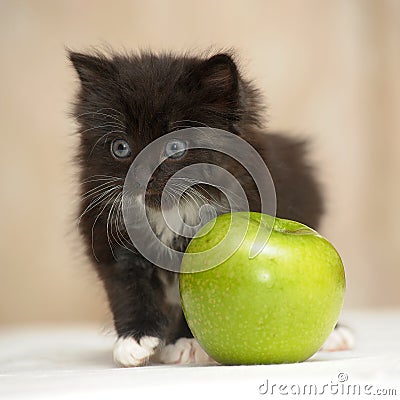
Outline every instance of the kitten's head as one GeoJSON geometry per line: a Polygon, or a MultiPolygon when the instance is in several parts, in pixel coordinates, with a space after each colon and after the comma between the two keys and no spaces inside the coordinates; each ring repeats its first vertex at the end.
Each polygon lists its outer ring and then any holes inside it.
{"type": "MultiPolygon", "coordinates": [[[[246,125],[260,125],[257,91],[247,82],[242,79],[235,63],[230,55],[221,53],[207,58],[162,54],[144,53],[136,55],[113,55],[109,57],[101,54],[93,55],[71,52],[69,56],[79,76],[81,85],[75,108],[75,116],[80,126],[81,144],[79,154],[87,179],[92,175],[105,175],[123,178],[134,157],[147,145],[164,134],[180,128],[199,125],[222,129],[239,134],[246,125]]],[[[189,152],[181,157],[170,158],[164,170],[167,175],[192,161],[189,152]]],[[[166,177],[158,176],[154,181],[164,182],[166,177]]],[[[171,143],[173,149],[180,144],[171,143]]]]}
{"type": "MultiPolygon", "coordinates": [[[[108,207],[112,205],[113,196],[121,193],[124,179],[133,160],[140,151],[156,139],[172,131],[191,126],[207,126],[232,132],[239,135],[247,126],[260,125],[259,112],[259,95],[249,82],[243,80],[231,55],[221,53],[206,57],[198,57],[186,55],[156,54],[149,52],[125,55],[115,54],[108,56],[99,53],[89,54],[70,52],[69,57],[80,79],[80,88],[75,105],[74,115],[79,125],[80,142],[79,155],[81,170],[84,215],[88,207],[93,213],[93,217],[99,214],[99,208],[109,200],[108,207]],[[92,202],[100,197],[99,202],[92,202]]],[[[201,162],[222,164],[217,153],[194,150],[186,151],[185,144],[177,142],[166,143],[164,156],[171,152],[172,156],[166,159],[154,173],[147,187],[146,206],[159,207],[161,193],[164,185],[175,172],[190,164],[201,162]],[[173,155],[174,150],[181,150],[173,155]]]]}

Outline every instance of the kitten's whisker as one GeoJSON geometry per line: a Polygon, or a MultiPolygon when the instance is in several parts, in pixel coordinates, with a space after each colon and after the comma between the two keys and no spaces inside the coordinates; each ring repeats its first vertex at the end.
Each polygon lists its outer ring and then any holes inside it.
{"type": "Polygon", "coordinates": [[[93,255],[97,261],[99,261],[95,253],[94,246],[94,231],[97,221],[100,217],[105,209],[108,205],[112,198],[112,191],[107,197],[108,199],[104,206],[103,207],[98,214],[93,223],[91,230],[91,244],[93,255]]]}
{"type": "Polygon", "coordinates": [[[91,156],[94,149],[99,142],[103,139],[104,139],[104,145],[106,142],[107,137],[111,134],[120,132],[124,134],[125,134],[125,132],[118,130],[113,130],[101,136],[94,144],[91,149],[90,154],[89,152],[89,157],[91,156]]]}
{"type": "Polygon", "coordinates": [[[112,221],[113,211],[116,204],[116,203],[122,194],[121,192],[116,194],[113,198],[113,200],[112,204],[108,213],[106,224],[106,233],[109,246],[114,259],[116,259],[113,248],[112,241],[110,237],[110,232],[112,237],[113,236],[112,229],[112,224],[110,230],[110,222],[112,221]]]}
{"type": "MultiPolygon", "coordinates": [[[[208,199],[209,202],[222,210],[224,210],[230,212],[232,211],[232,209],[227,207],[222,204],[221,199],[216,199],[213,194],[210,193],[206,188],[202,186],[198,186],[198,188],[194,189],[200,195],[205,199],[208,199]],[[208,198],[199,192],[202,190],[206,192],[210,198],[208,198]]],[[[237,204],[233,199],[229,198],[228,201],[229,205],[231,202],[233,205],[237,205],[237,204]]]]}
{"type": "Polygon", "coordinates": [[[108,186],[107,186],[97,189],[92,193],[81,198],[85,199],[89,198],[93,196],[101,195],[108,192],[109,191],[111,191],[115,189],[119,189],[123,186],[119,185],[114,185],[113,183],[109,183],[108,186]]]}
{"type": "Polygon", "coordinates": [[[191,207],[195,213],[198,212],[199,208],[194,205],[192,201],[190,201],[186,196],[184,192],[180,198],[181,199],[183,199],[189,207],[191,207]]]}
{"type": "Polygon", "coordinates": [[[196,212],[198,209],[185,197],[185,193],[183,192],[179,193],[175,190],[173,186],[168,187],[170,188],[166,188],[164,189],[166,194],[169,195],[172,200],[172,201],[176,200],[179,207],[180,204],[179,204],[181,200],[183,201],[189,206],[196,212]]]}
{"type": "Polygon", "coordinates": [[[129,190],[125,188],[124,188],[122,192],[123,194],[121,202],[121,207],[124,207],[124,209],[130,209],[135,202],[133,197],[137,193],[133,190],[129,190]]]}
{"type": "Polygon", "coordinates": [[[173,187],[168,188],[170,189],[165,189],[165,193],[168,195],[172,202],[173,203],[174,203],[176,199],[176,202],[179,207],[179,203],[181,199],[185,201],[186,203],[187,204],[193,207],[193,209],[195,209],[191,203],[185,198],[183,197],[182,193],[180,194],[179,195],[176,191],[175,192],[173,187]]]}
{"type": "Polygon", "coordinates": [[[107,180],[105,179],[114,180],[123,180],[123,178],[113,176],[105,175],[93,175],[87,178],[88,179],[83,180],[83,183],[91,182],[99,180],[107,180]],[[93,178],[97,178],[95,177],[99,177],[99,179],[91,179],[93,178]]]}
{"type": "MultiPolygon", "coordinates": [[[[193,186],[188,187],[179,183],[173,183],[171,186],[173,185],[180,188],[187,189],[182,193],[191,193],[193,197],[194,196],[200,197],[200,199],[202,199],[204,204],[209,204],[215,206],[215,208],[229,212],[231,211],[231,209],[227,207],[226,207],[210,193],[204,188],[202,186],[198,186],[198,188],[194,188],[193,186]],[[209,198],[205,196],[199,191],[201,189],[206,191],[206,193],[211,197],[209,198]]],[[[233,201],[232,199],[232,203],[236,203],[233,201]]]]}
{"type": "Polygon", "coordinates": [[[118,244],[124,247],[125,249],[130,250],[122,241],[127,239],[120,235],[120,230],[119,226],[121,223],[120,215],[120,211],[122,207],[122,201],[123,195],[121,192],[120,194],[117,198],[116,207],[114,207],[113,212],[114,217],[113,221],[115,229],[115,234],[116,232],[117,237],[115,237],[113,232],[111,229],[111,233],[113,238],[116,242],[118,244]]]}
{"type": "Polygon", "coordinates": [[[109,110],[113,111],[123,116],[125,115],[120,111],[116,110],[115,108],[109,107],[105,107],[100,109],[97,111],[109,110]]]}
{"type": "MultiPolygon", "coordinates": [[[[112,203],[107,216],[106,225],[106,233],[107,239],[109,246],[111,252],[114,259],[115,259],[115,257],[112,244],[110,238],[109,231],[109,227],[110,213],[111,215],[113,205],[115,201],[115,196],[114,199],[112,203]]],[[[111,200],[112,202],[112,199],[111,200]]]]}
{"type": "Polygon", "coordinates": [[[126,238],[124,234],[121,230],[120,226],[125,226],[123,219],[122,208],[122,202],[120,201],[118,205],[118,208],[116,213],[117,215],[115,221],[116,233],[119,240],[119,243],[127,249],[127,250],[132,251],[132,244],[130,240],[126,238]]]}
{"type": "MultiPolygon", "coordinates": [[[[211,186],[215,187],[225,194],[224,191],[228,192],[230,195],[229,199],[232,204],[238,206],[238,203],[235,202],[232,197],[236,197],[239,201],[242,201],[242,198],[237,194],[231,190],[226,187],[221,185],[214,184],[211,186]]],[[[174,177],[173,180],[181,180],[192,183],[196,182],[197,183],[204,183],[194,179],[186,177],[174,177]]],[[[215,199],[213,195],[203,186],[198,185],[199,189],[195,189],[196,191],[200,189],[204,191],[212,198],[218,203],[219,203],[219,201],[215,199]]],[[[227,197],[229,196],[224,195],[227,197]]]]}
{"type": "MultiPolygon", "coordinates": [[[[188,204],[192,204],[194,208],[194,205],[185,197],[185,193],[187,195],[189,195],[189,191],[190,187],[177,183],[175,183],[173,187],[171,184],[171,189],[174,190],[176,195],[178,199],[183,198],[188,204]],[[179,194],[178,192],[176,189],[176,188],[179,189],[179,194]],[[175,186],[175,190],[174,189],[175,186]]],[[[196,203],[198,202],[195,202],[197,206],[200,206],[196,203]]]]}
{"type": "MultiPolygon", "coordinates": [[[[240,205],[244,200],[243,198],[231,190],[224,186],[216,186],[225,196],[228,200],[228,203],[234,205],[232,206],[236,206],[238,210],[242,210],[243,206],[242,208],[240,205]],[[229,196],[226,195],[224,191],[229,192],[229,196]],[[238,202],[235,201],[234,198],[238,198],[238,202]]],[[[245,193],[246,199],[247,202],[247,197],[245,193]]]]}
{"type": "MultiPolygon", "coordinates": [[[[75,117],[75,119],[78,119],[84,116],[89,115],[99,115],[108,118],[114,119],[113,123],[117,124],[124,129],[125,129],[125,124],[120,119],[115,116],[114,115],[100,112],[102,110],[109,109],[107,108],[103,108],[96,112],[87,112],[80,114],[75,117]]],[[[114,111],[118,112],[117,110],[113,109],[114,111]]],[[[122,113],[119,114],[123,115],[122,113]]]]}
{"type": "Polygon", "coordinates": [[[104,110],[110,110],[115,112],[118,113],[123,116],[124,115],[123,113],[119,111],[114,108],[110,107],[105,107],[98,109],[97,112],[100,112],[104,110]]]}
{"type": "Polygon", "coordinates": [[[125,135],[125,131],[119,126],[114,123],[104,123],[106,124],[99,125],[85,129],[85,130],[77,132],[80,134],[83,134],[90,131],[98,129],[109,128],[121,128],[116,130],[117,132],[124,133],[125,135]]]}
{"type": "Polygon", "coordinates": [[[95,207],[103,201],[110,195],[111,195],[113,191],[115,191],[119,189],[118,187],[114,187],[112,188],[107,190],[99,196],[92,200],[86,208],[79,217],[78,220],[78,224],[79,224],[83,216],[85,215],[95,207]]]}
{"type": "Polygon", "coordinates": [[[112,222],[114,226],[115,230],[115,236],[112,228],[110,231],[112,237],[116,244],[124,248],[130,252],[134,251],[133,250],[131,241],[125,237],[124,233],[121,230],[120,226],[126,227],[125,226],[122,213],[122,199],[124,198],[124,194],[121,192],[116,201],[117,206],[113,210],[113,217],[112,222]]]}
{"type": "Polygon", "coordinates": [[[198,195],[208,202],[213,202],[217,204],[220,202],[210,193],[204,188],[201,186],[196,187],[198,188],[191,187],[190,189],[198,195]],[[204,195],[200,192],[200,190],[204,190],[209,197],[209,198],[204,195]]]}
{"type": "Polygon", "coordinates": [[[229,211],[229,209],[227,209],[220,204],[219,202],[214,199],[210,199],[203,195],[195,189],[192,186],[188,191],[192,196],[196,197],[196,196],[202,200],[203,204],[208,204],[214,206],[218,209],[225,209],[229,211]]]}
{"type": "MultiPolygon", "coordinates": [[[[82,199],[85,199],[105,189],[110,187],[115,186],[115,182],[111,182],[109,181],[98,185],[82,194],[82,199]]],[[[116,187],[123,187],[120,185],[116,185],[116,187]]]]}
{"type": "Polygon", "coordinates": [[[197,207],[198,208],[202,207],[200,206],[202,205],[197,202],[195,197],[193,196],[192,195],[190,191],[191,190],[188,190],[184,192],[186,194],[191,198],[197,207]]]}

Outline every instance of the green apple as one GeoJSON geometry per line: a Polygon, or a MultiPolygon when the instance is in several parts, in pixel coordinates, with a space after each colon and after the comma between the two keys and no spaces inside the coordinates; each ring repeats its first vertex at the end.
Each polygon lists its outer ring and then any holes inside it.
{"type": "Polygon", "coordinates": [[[223,214],[204,226],[191,241],[182,260],[180,279],[180,293],[185,316],[192,333],[206,352],[217,361],[224,364],[262,364],[299,362],[308,359],[320,348],[335,326],[343,303],[345,288],[345,275],[341,258],[330,242],[309,227],[297,222],[270,217],[272,230],[268,240],[263,243],[256,243],[259,228],[263,229],[264,214],[241,212],[223,214]],[[211,269],[214,260],[217,264],[217,252],[207,252],[220,243],[233,224],[235,234],[241,231],[244,238],[232,255],[211,269]],[[250,248],[255,244],[261,251],[254,257],[250,257],[250,248]],[[208,269],[198,272],[204,262],[208,269]]]}

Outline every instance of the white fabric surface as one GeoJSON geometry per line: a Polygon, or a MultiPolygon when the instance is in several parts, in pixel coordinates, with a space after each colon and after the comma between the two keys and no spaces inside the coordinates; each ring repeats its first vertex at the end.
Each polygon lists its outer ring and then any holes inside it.
{"type": "MultiPolygon", "coordinates": [[[[239,398],[243,399],[262,398],[294,398],[277,392],[278,385],[283,384],[292,390],[303,389],[304,384],[317,385],[320,394],[311,398],[347,398],[343,395],[330,392],[328,385],[338,383],[338,391],[342,390],[339,379],[346,379],[342,385],[371,385],[370,391],[393,389],[397,390],[397,395],[379,396],[379,398],[400,398],[400,310],[394,311],[345,312],[341,319],[356,331],[356,347],[352,352],[318,353],[309,360],[298,364],[249,366],[170,366],[162,365],[123,369],[114,367],[112,359],[113,334],[103,334],[98,327],[88,326],[2,328],[0,335],[0,399],[117,399],[135,399],[141,397],[167,399],[194,399],[206,396],[213,398],[239,398]],[[276,383],[273,397],[270,391],[264,396],[259,393],[265,391],[267,379],[269,388],[276,383]]],[[[356,395],[351,398],[374,398],[374,396],[356,395]]],[[[310,398],[298,394],[295,398],[310,398]]]]}

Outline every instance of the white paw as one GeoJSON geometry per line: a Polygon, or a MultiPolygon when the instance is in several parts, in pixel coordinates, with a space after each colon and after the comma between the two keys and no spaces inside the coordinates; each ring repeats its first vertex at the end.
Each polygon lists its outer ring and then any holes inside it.
{"type": "Polygon", "coordinates": [[[214,364],[216,363],[201,347],[195,339],[183,338],[179,338],[175,344],[170,344],[163,348],[160,353],[159,359],[162,363],[169,364],[214,364]]]}
{"type": "Polygon", "coordinates": [[[354,333],[346,326],[339,326],[334,329],[324,344],[319,351],[338,351],[349,350],[353,348],[355,343],[354,333]]]}
{"type": "Polygon", "coordinates": [[[161,343],[160,339],[155,337],[149,336],[143,336],[138,343],[133,337],[119,338],[116,342],[114,346],[113,354],[114,360],[117,365],[125,367],[138,366],[146,363],[150,356],[154,354],[155,350],[161,343]]]}

